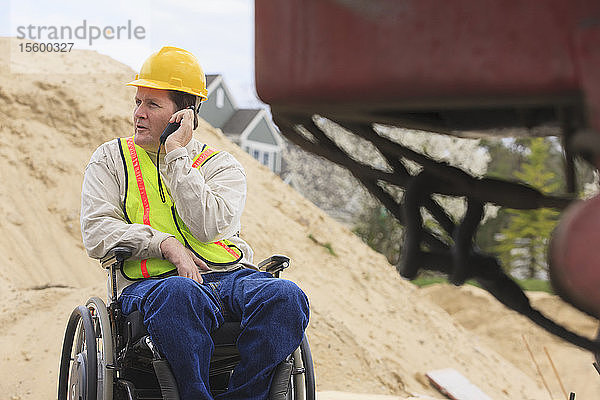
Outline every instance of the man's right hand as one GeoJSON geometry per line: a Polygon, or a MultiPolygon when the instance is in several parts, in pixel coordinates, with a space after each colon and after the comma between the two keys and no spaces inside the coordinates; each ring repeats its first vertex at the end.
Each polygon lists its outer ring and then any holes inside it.
{"type": "Polygon", "coordinates": [[[199,283],[202,284],[203,280],[199,270],[207,271],[211,270],[204,261],[203,261],[196,256],[180,242],[174,237],[169,237],[161,242],[160,247],[162,253],[165,258],[176,266],[179,276],[190,278],[199,283]]]}

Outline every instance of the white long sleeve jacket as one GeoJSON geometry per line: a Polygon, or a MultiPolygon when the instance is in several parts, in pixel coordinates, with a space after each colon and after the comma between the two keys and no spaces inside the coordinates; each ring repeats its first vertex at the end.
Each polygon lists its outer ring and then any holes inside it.
{"type": "MultiPolygon", "coordinates": [[[[240,163],[229,153],[221,151],[199,168],[192,168],[192,159],[202,151],[204,145],[193,137],[186,147],[177,149],[161,157],[160,170],[164,182],[175,203],[179,215],[196,238],[203,242],[211,242],[222,239],[228,239],[244,252],[241,264],[252,265],[253,253],[249,245],[238,236],[246,197],[246,175],[240,163]]],[[[125,195],[125,172],[117,140],[112,140],[101,145],[93,154],[85,170],[82,193],[80,222],[84,245],[90,257],[101,259],[111,249],[117,246],[125,246],[132,249],[134,259],[161,258],[160,243],[171,235],[142,224],[130,224],[126,222],[123,210],[123,202],[125,195]]],[[[118,274],[118,284],[119,291],[132,282],[118,274]]],[[[236,268],[240,265],[232,265],[219,270],[224,271],[236,268]]],[[[156,153],[147,152],[151,159],[156,160],[156,153]]]]}

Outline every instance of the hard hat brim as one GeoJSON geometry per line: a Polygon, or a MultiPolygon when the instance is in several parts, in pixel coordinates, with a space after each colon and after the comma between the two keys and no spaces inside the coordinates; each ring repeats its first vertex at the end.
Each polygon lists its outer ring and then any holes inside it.
{"type": "Polygon", "coordinates": [[[179,91],[201,97],[202,101],[207,100],[207,93],[201,93],[190,88],[186,87],[172,85],[165,82],[159,82],[151,80],[145,79],[137,79],[125,84],[129,86],[146,87],[155,89],[172,90],[179,91]]]}

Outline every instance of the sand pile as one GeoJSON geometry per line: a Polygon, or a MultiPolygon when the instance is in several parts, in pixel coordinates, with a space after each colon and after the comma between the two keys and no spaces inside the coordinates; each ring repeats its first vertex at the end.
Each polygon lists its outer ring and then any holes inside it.
{"type": "MultiPolygon", "coordinates": [[[[92,295],[105,296],[105,278],[96,261],[89,259],[82,248],[78,223],[80,186],[84,167],[96,146],[114,137],[131,135],[132,90],[122,84],[133,76],[133,71],[109,58],[92,52],[76,51],[57,57],[46,54],[19,61],[26,71],[27,61],[56,72],[60,67],[62,74],[14,74],[8,69],[9,39],[0,39],[0,177],[0,205],[4,217],[0,221],[0,294],[3,300],[0,312],[0,399],[55,399],[60,346],[67,318],[72,308],[92,295]]],[[[366,246],[346,228],[332,220],[207,124],[201,124],[195,136],[212,146],[232,152],[245,167],[248,177],[249,193],[241,234],[254,247],[257,261],[273,253],[287,254],[293,259],[292,267],[284,276],[297,282],[307,293],[311,301],[312,313],[308,333],[315,360],[318,390],[391,395],[406,398],[418,393],[441,398],[427,383],[424,375],[428,370],[451,367],[456,369],[494,399],[541,399],[546,397],[540,386],[530,377],[457,323],[443,310],[429,301],[411,284],[402,280],[384,258],[366,246]],[[331,245],[335,255],[318,243],[331,245]]]]}
{"type": "MultiPolygon", "coordinates": [[[[600,377],[592,365],[593,359],[592,355],[574,346],[570,345],[532,324],[524,317],[505,308],[484,290],[471,286],[466,286],[459,288],[446,284],[438,284],[420,289],[424,297],[430,299],[448,312],[459,323],[477,336],[478,341],[494,349],[541,385],[543,382],[528,351],[523,336],[527,342],[554,398],[563,398],[561,388],[546,354],[546,349],[558,372],[560,378],[567,393],[574,391],[577,399],[600,399],[600,377]]],[[[595,336],[598,322],[561,301],[558,297],[540,292],[530,292],[528,295],[534,307],[571,330],[589,337],[595,336]]]]}

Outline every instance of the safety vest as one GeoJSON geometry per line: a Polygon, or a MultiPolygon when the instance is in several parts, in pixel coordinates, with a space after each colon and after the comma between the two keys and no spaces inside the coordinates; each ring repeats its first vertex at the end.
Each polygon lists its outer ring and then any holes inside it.
{"type": "MultiPolygon", "coordinates": [[[[157,230],[173,235],[197,256],[209,265],[218,266],[232,265],[240,261],[243,256],[242,251],[227,239],[210,243],[201,242],[195,238],[178,214],[173,201],[169,193],[165,196],[165,203],[161,200],[158,189],[158,179],[156,167],[144,149],[134,143],[134,137],[118,139],[122,160],[124,165],[126,186],[124,204],[124,214],[128,223],[136,223],[148,225],[157,230]]],[[[176,270],[176,266],[167,260],[154,258],[139,260],[126,260],[121,271],[127,279],[134,280],[172,275],[176,270]]],[[[219,152],[205,145],[201,152],[194,158],[192,168],[199,168],[207,161],[219,152]]]]}

